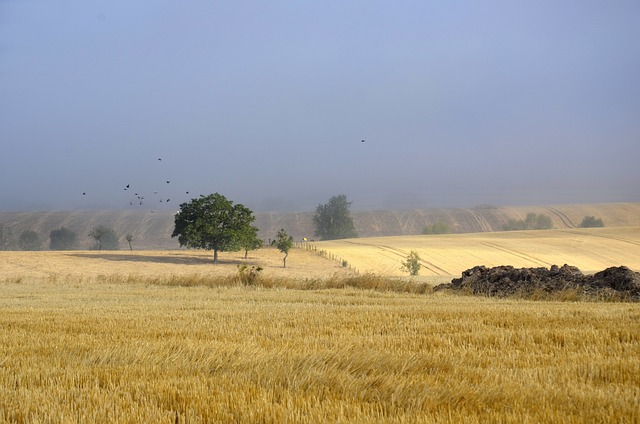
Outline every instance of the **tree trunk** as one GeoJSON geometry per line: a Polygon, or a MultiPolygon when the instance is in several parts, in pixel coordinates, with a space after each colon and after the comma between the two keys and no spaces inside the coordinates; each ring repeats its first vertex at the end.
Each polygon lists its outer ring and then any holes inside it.
{"type": "Polygon", "coordinates": [[[286,259],[288,255],[288,253],[286,254],[285,255],[283,259],[283,267],[286,268],[286,259]]]}
{"type": "Polygon", "coordinates": [[[248,250],[245,250],[244,260],[245,259],[247,259],[248,255],[248,250]]]}
{"type": "Polygon", "coordinates": [[[218,250],[216,249],[214,249],[214,264],[217,264],[218,262],[218,250]]]}

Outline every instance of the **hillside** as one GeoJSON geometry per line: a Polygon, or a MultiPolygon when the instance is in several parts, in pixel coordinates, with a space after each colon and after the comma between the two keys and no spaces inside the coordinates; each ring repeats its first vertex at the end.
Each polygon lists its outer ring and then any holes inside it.
{"type": "Polygon", "coordinates": [[[399,276],[408,274],[401,270],[401,262],[405,260],[411,251],[416,251],[421,259],[421,277],[445,277],[458,276],[464,271],[478,265],[490,267],[509,265],[519,268],[561,266],[568,263],[586,273],[596,272],[609,267],[624,265],[634,270],[640,270],[640,227],[610,227],[608,228],[562,229],[527,231],[511,231],[464,234],[375,237],[317,242],[306,245],[312,250],[327,252],[326,256],[345,261],[357,271],[399,276]]]}
{"type": "MultiPolygon", "coordinates": [[[[464,209],[441,209],[357,211],[351,212],[360,237],[396,236],[421,234],[423,228],[438,221],[446,222],[457,233],[476,233],[498,231],[511,219],[524,219],[527,213],[545,214],[551,218],[555,229],[575,228],[586,215],[602,218],[607,228],[640,226],[640,203],[610,203],[571,205],[501,207],[484,206],[464,209]]],[[[9,248],[15,248],[17,239],[24,230],[35,230],[48,243],[49,231],[65,226],[78,234],[82,248],[88,248],[92,243],[87,234],[98,225],[112,227],[122,236],[128,233],[134,234],[133,249],[179,249],[177,240],[171,238],[174,222],[174,212],[114,211],[52,211],[48,212],[0,212],[0,224],[8,240],[9,248]]],[[[256,224],[260,231],[259,236],[266,240],[274,236],[278,229],[283,228],[298,240],[313,237],[313,212],[284,213],[270,212],[258,212],[256,216],[256,224]]],[[[122,238],[121,247],[125,248],[126,242],[122,238]]]]}

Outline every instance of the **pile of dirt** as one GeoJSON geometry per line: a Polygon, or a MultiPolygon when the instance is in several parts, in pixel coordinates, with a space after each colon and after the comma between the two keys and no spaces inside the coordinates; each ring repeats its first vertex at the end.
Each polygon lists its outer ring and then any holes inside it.
{"type": "Polygon", "coordinates": [[[555,264],[549,268],[523,268],[517,269],[512,266],[501,266],[490,268],[483,266],[477,266],[463,272],[461,278],[455,278],[448,284],[442,284],[435,287],[433,291],[446,290],[463,291],[478,295],[496,297],[503,297],[517,295],[525,297],[541,292],[552,293],[567,290],[574,290],[580,293],[607,297],[626,298],[636,301],[640,300],[640,273],[635,272],[624,266],[608,268],[593,275],[584,275],[577,267],[566,265],[559,267],[555,264]]]}

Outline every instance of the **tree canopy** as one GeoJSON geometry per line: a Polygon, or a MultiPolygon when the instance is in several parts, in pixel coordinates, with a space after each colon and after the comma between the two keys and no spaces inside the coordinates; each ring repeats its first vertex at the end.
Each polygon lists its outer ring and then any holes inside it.
{"type": "Polygon", "coordinates": [[[245,253],[244,258],[247,259],[249,250],[255,250],[261,248],[263,245],[263,240],[258,237],[258,232],[259,230],[256,226],[248,225],[239,235],[238,240],[239,248],[244,250],[245,253]]]}
{"type": "Polygon", "coordinates": [[[19,245],[22,250],[28,251],[41,250],[42,246],[41,247],[42,242],[39,235],[35,231],[31,230],[26,230],[21,233],[19,240],[19,245]]]}
{"type": "Polygon", "coordinates": [[[525,220],[518,220],[512,219],[504,226],[504,230],[508,231],[519,230],[538,230],[549,229],[553,228],[553,226],[551,218],[547,216],[542,214],[528,213],[525,220]]]}
{"type": "Polygon", "coordinates": [[[115,231],[111,228],[101,225],[90,231],[89,236],[95,240],[96,244],[94,248],[98,250],[119,250],[119,237],[115,231]]]}
{"type": "Polygon", "coordinates": [[[193,199],[189,202],[180,205],[180,209],[175,216],[175,227],[171,237],[177,237],[180,245],[190,248],[214,250],[214,263],[218,263],[218,252],[227,251],[238,251],[241,247],[241,240],[247,233],[251,233],[251,224],[255,219],[253,212],[242,204],[235,204],[219,193],[215,193],[207,196],[202,195],[198,198],[193,199]]]}
{"type": "Polygon", "coordinates": [[[352,202],[348,201],[345,194],[331,197],[328,203],[318,205],[313,219],[315,227],[315,236],[323,240],[331,240],[358,237],[349,209],[352,202]]]}
{"type": "Polygon", "coordinates": [[[70,230],[63,226],[63,227],[50,231],[50,243],[49,248],[52,250],[73,250],[77,245],[77,237],[76,233],[70,230]]]}
{"type": "Polygon", "coordinates": [[[581,228],[589,228],[604,227],[604,223],[602,219],[594,217],[595,216],[585,216],[580,225],[578,226],[581,228]]]}

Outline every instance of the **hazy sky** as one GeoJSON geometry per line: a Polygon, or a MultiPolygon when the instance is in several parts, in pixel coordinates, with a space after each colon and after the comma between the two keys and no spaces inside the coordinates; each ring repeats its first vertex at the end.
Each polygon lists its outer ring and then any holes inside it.
{"type": "Polygon", "coordinates": [[[220,193],[255,210],[310,210],[337,194],[346,194],[354,209],[426,207],[472,207],[479,204],[513,205],[590,202],[640,201],[640,1],[508,1],[179,1],[0,0],[0,210],[49,209],[177,209],[179,203],[201,194],[220,193]]]}

